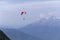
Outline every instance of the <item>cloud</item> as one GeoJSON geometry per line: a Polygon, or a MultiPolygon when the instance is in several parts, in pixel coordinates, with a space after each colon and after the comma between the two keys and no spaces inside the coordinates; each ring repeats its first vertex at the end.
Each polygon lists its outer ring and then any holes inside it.
{"type": "MultiPolygon", "coordinates": [[[[7,2],[3,1],[0,2],[0,18],[1,20],[0,20],[0,24],[3,24],[3,25],[10,25],[10,26],[14,26],[14,25],[16,26],[16,25],[23,26],[23,25],[27,25],[29,24],[37,21],[40,20],[40,17],[42,18],[47,18],[48,16],[52,16],[50,15],[51,12],[52,14],[56,15],[57,13],[54,14],[55,11],[57,10],[55,8],[60,8],[60,1],[44,1],[44,2],[25,2],[23,3],[23,2],[22,3],[16,3],[16,4],[7,3],[7,2]],[[26,16],[21,16],[20,13],[23,10],[27,11],[27,15],[26,16]],[[24,21],[23,18],[26,18],[26,20],[24,21]],[[53,10],[51,8],[53,8],[53,10]],[[48,11],[47,9],[49,9],[48,11]],[[51,11],[52,10],[52,12],[51,11]],[[49,8],[50,8],[50,9],[49,8]],[[51,9],[51,10],[50,9],[51,9]],[[45,11],[45,12],[44,11],[45,11]],[[41,15],[41,16],[40,16],[41,15]]],[[[59,13],[58,14],[59,14],[59,13]]],[[[59,17],[58,17],[59,18],[59,17]]]]}
{"type": "Polygon", "coordinates": [[[59,6],[60,2],[60,1],[50,1],[38,2],[23,2],[25,3],[21,2],[23,3],[13,4],[7,3],[3,1],[0,2],[2,8],[7,8],[5,9],[14,8],[33,8],[35,9],[39,8],[37,9],[41,8],[54,7],[60,7],[60,4],[59,6]]]}
{"type": "Polygon", "coordinates": [[[29,2],[34,1],[32,2],[38,1],[42,1],[40,2],[45,1],[60,1],[60,0],[0,0],[0,1],[4,1],[8,3],[18,3],[25,2],[29,2]]]}

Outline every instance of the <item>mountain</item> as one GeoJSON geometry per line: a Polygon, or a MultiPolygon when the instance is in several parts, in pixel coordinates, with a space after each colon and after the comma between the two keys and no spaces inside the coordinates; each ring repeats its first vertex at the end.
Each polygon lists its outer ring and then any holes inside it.
{"type": "Polygon", "coordinates": [[[53,16],[51,17],[47,20],[48,19],[42,19],[39,21],[28,25],[22,28],[16,29],[10,29],[4,28],[2,29],[8,36],[11,40],[60,40],[60,19],[57,19],[53,16]]]}
{"type": "Polygon", "coordinates": [[[35,23],[29,25],[23,28],[21,28],[21,31],[25,33],[33,36],[39,38],[43,40],[60,40],[60,19],[57,19],[53,16],[51,17],[47,20],[46,19],[42,19],[42,20],[35,23]]]}
{"type": "Polygon", "coordinates": [[[8,35],[5,35],[3,31],[0,30],[0,40],[11,40],[6,36],[8,35]]]}
{"type": "Polygon", "coordinates": [[[4,33],[12,40],[41,40],[41,39],[28,34],[27,34],[23,32],[19,29],[20,30],[12,29],[3,29],[4,33]]]}

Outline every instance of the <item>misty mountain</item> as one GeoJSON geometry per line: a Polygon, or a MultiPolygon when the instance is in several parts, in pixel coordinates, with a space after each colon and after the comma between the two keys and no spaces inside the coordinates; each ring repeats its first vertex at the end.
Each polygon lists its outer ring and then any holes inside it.
{"type": "Polygon", "coordinates": [[[60,40],[60,19],[57,19],[53,16],[51,17],[47,20],[46,19],[42,19],[39,21],[28,25],[22,28],[16,29],[10,29],[4,28],[2,29],[8,36],[11,40],[60,40]]]}
{"type": "Polygon", "coordinates": [[[6,35],[12,40],[41,40],[41,39],[33,36],[25,33],[23,32],[19,29],[20,30],[12,29],[6,29],[4,28],[3,30],[6,35]]]}
{"type": "Polygon", "coordinates": [[[42,20],[35,23],[29,25],[21,29],[22,31],[23,32],[27,34],[31,35],[35,37],[40,38],[43,40],[60,40],[60,19],[57,19],[53,16],[51,17],[47,20],[46,19],[42,19],[42,20]]]}

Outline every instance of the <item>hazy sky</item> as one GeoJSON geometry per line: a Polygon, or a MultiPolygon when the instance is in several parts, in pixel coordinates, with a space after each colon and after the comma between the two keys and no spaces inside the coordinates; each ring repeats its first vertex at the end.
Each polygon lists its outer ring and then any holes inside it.
{"type": "MultiPolygon", "coordinates": [[[[42,18],[47,18],[51,16],[51,15],[60,16],[59,14],[60,10],[59,12],[60,8],[60,1],[58,0],[59,1],[55,0],[48,0],[50,1],[46,0],[47,1],[43,0],[34,0],[36,1],[32,0],[34,1],[30,0],[29,1],[27,0],[0,0],[0,23],[1,25],[14,26],[18,26],[16,25],[22,26],[35,22],[41,19],[42,18]],[[21,16],[20,13],[22,11],[26,11],[28,13],[25,15],[21,16]],[[25,18],[25,20],[22,19],[25,18]]],[[[58,16],[57,18],[59,18],[58,16]]]]}

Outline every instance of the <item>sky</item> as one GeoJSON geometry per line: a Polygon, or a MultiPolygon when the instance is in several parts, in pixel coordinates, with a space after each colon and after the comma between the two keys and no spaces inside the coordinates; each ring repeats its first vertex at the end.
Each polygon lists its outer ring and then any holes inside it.
{"type": "Polygon", "coordinates": [[[30,1],[26,0],[0,0],[0,25],[10,26],[14,26],[12,27],[10,28],[16,28],[15,26],[19,26],[17,28],[33,23],[37,21],[38,21],[43,18],[47,19],[51,16],[53,16],[51,15],[58,17],[56,18],[60,19],[60,14],[59,16],[60,10],[59,12],[60,8],[60,1],[58,0],[28,0],[30,1]],[[28,13],[25,15],[20,16],[22,15],[20,15],[21,11],[26,11],[28,13]],[[22,19],[25,18],[25,20],[22,19]]]}

